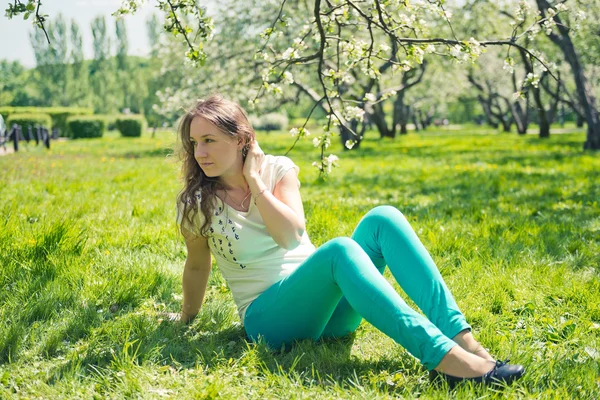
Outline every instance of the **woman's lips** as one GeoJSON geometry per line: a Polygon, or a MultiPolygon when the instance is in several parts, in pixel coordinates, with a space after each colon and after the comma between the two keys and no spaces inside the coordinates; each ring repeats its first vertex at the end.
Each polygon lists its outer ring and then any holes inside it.
{"type": "Polygon", "coordinates": [[[212,165],[214,163],[201,163],[200,166],[204,167],[212,165]]]}

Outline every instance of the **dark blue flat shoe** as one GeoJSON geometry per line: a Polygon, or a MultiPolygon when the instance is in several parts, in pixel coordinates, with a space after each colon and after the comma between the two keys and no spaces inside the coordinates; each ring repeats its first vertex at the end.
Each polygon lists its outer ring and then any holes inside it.
{"type": "Polygon", "coordinates": [[[508,364],[509,360],[508,359],[504,361],[496,361],[496,364],[492,370],[482,376],[469,378],[457,377],[433,370],[429,372],[429,378],[431,382],[435,382],[438,378],[448,383],[449,388],[454,388],[458,383],[470,381],[476,383],[481,383],[485,385],[494,385],[509,384],[520,378],[525,373],[525,368],[521,365],[516,365],[508,364]]]}

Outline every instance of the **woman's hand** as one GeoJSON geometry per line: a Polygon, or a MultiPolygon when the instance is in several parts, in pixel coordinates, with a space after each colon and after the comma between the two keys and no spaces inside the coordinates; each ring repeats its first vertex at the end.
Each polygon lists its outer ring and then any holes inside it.
{"type": "Polygon", "coordinates": [[[159,318],[159,322],[164,321],[171,323],[182,325],[191,323],[193,319],[188,316],[184,313],[180,312],[181,313],[167,312],[162,312],[158,314],[159,318]]]}
{"type": "Polygon", "coordinates": [[[248,151],[243,167],[243,174],[247,181],[248,180],[254,177],[260,177],[261,170],[260,169],[264,159],[265,155],[255,139],[254,141],[250,142],[248,151]]]}

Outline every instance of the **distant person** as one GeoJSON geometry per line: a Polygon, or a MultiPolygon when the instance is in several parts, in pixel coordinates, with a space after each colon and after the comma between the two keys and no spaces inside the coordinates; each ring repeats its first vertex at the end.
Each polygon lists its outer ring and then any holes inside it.
{"type": "Polygon", "coordinates": [[[269,346],[277,349],[298,339],[314,339],[344,336],[354,331],[364,318],[405,348],[431,371],[430,376],[438,375],[452,386],[466,380],[485,383],[512,382],[523,375],[524,367],[495,360],[473,337],[471,330],[431,257],[401,212],[390,206],[375,207],[362,218],[351,237],[335,238],[315,249],[307,234],[298,178],[298,167],[287,157],[263,154],[245,113],[239,105],[218,95],[213,95],[199,102],[183,116],[179,125],[184,186],[177,200],[179,225],[187,246],[187,257],[183,273],[183,304],[179,320],[189,322],[197,315],[203,301],[211,267],[211,253],[230,288],[248,338],[257,342],[261,336],[269,346]],[[423,316],[408,306],[383,276],[386,264],[402,288],[427,316],[423,316]]]}
{"type": "Polygon", "coordinates": [[[1,114],[0,117],[0,137],[4,137],[5,136],[6,128],[5,121],[1,114]]]}

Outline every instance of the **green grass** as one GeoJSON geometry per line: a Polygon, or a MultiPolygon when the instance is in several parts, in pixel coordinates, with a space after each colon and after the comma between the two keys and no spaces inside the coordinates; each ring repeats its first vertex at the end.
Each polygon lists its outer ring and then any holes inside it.
{"type": "MultiPolygon", "coordinates": [[[[339,235],[349,235],[364,212],[379,204],[393,204],[405,214],[432,255],[478,338],[496,357],[527,365],[527,375],[505,391],[463,386],[452,392],[429,385],[425,369],[402,348],[364,321],[352,337],[318,343],[303,340],[286,353],[270,352],[265,346],[247,343],[229,291],[218,271],[212,274],[201,315],[189,328],[161,320],[161,312],[179,310],[181,299],[180,278],[186,251],[175,224],[175,199],[179,186],[177,161],[168,155],[175,136],[160,131],[155,138],[121,138],[111,133],[105,138],[52,143],[51,151],[27,145],[16,154],[0,157],[0,398],[163,398],[371,398],[402,397],[447,398],[454,397],[596,399],[600,390],[600,155],[581,151],[584,133],[553,135],[548,141],[468,127],[464,130],[413,134],[387,141],[366,140],[359,151],[343,152],[336,142],[330,151],[341,156],[340,165],[326,182],[319,182],[311,163],[318,154],[309,141],[299,144],[291,155],[299,167],[309,233],[316,246],[339,235]]],[[[291,143],[289,135],[258,135],[262,147],[267,153],[282,154],[291,143]]]]}

